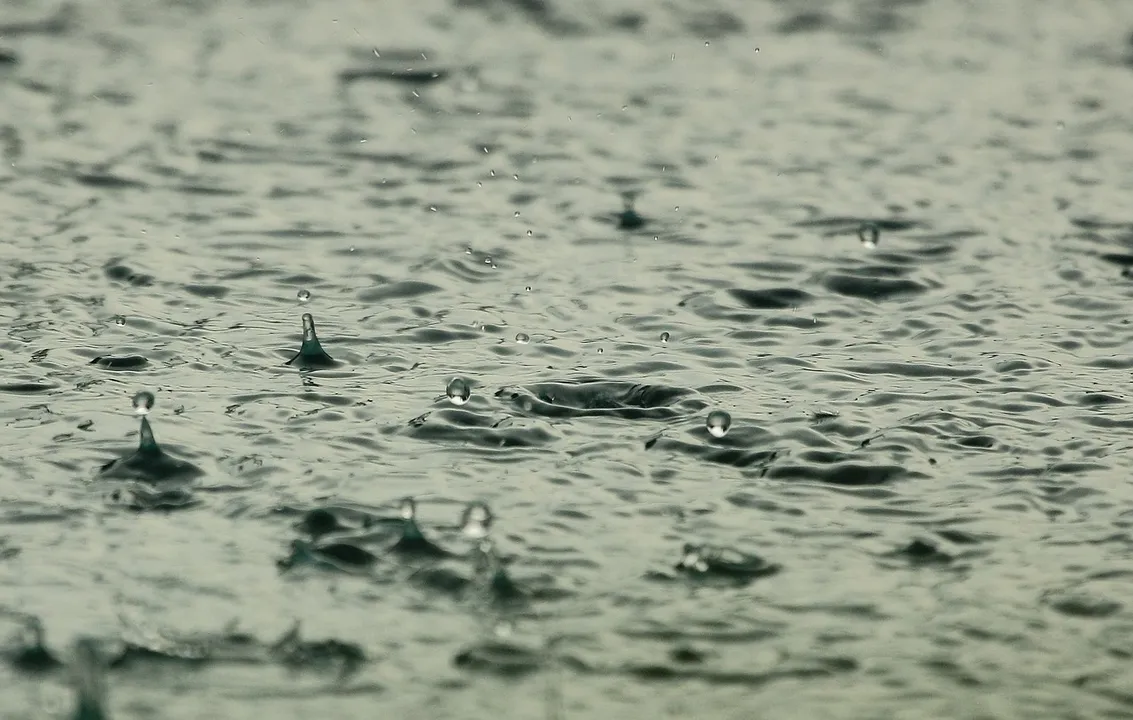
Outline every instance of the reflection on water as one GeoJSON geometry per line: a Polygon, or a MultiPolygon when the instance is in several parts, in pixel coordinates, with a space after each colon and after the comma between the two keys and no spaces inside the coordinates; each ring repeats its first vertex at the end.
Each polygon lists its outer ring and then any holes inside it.
{"type": "Polygon", "coordinates": [[[1133,8],[1113,0],[1074,3],[706,2],[447,0],[376,9],[368,1],[88,4],[19,0],[0,12],[0,318],[0,415],[0,701],[5,718],[314,716],[535,717],[1122,717],[1132,712],[1126,670],[1133,634],[1130,514],[1133,224],[1128,212],[1133,8]]]}

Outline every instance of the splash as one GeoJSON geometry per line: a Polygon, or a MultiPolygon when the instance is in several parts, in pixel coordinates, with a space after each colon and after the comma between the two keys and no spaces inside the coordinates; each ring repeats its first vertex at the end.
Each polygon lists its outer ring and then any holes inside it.
{"type": "Polygon", "coordinates": [[[314,321],[311,313],[306,313],[302,316],[303,336],[302,344],[297,354],[286,362],[290,365],[294,365],[302,369],[336,368],[340,363],[329,356],[322,347],[317,337],[314,321]]]}

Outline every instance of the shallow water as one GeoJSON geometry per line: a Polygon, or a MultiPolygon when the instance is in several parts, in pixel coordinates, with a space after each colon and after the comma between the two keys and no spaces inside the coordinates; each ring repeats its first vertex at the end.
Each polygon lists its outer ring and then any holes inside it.
{"type": "MultiPolygon", "coordinates": [[[[77,3],[58,17],[53,2],[8,0],[0,10],[1,299],[0,632],[19,638],[17,613],[37,617],[60,658],[80,635],[149,648],[108,671],[112,718],[370,717],[400,713],[429,718],[556,717],[1096,718],[1133,716],[1133,548],[1130,372],[1133,368],[1133,173],[1133,5],[1113,2],[525,2],[520,0],[77,3]],[[493,537],[528,605],[491,608],[448,586],[471,572],[458,561],[443,576],[418,555],[376,553],[372,570],[282,566],[305,510],[342,507],[393,518],[403,495],[417,497],[420,528],[444,549],[469,550],[457,527],[463,505],[481,499],[494,511],[493,537]],[[129,398],[147,388],[157,395],[149,420],[162,449],[204,473],[157,497],[98,471],[139,444],[129,398]],[[686,542],[760,556],[764,573],[678,570],[686,542]],[[307,311],[336,367],[308,371],[292,366],[307,311]],[[340,677],[334,646],[271,645],[298,621],[302,638],[350,643],[366,662],[340,677]],[[444,394],[454,375],[471,381],[470,401],[456,406],[444,394]],[[718,439],[705,426],[711,410],[730,413],[730,431],[718,439]],[[196,641],[214,648],[205,662],[185,662],[196,641]],[[646,223],[623,222],[623,191],[646,223]]],[[[21,670],[14,639],[0,668],[4,718],[64,717],[73,705],[66,672],[21,670]]]]}

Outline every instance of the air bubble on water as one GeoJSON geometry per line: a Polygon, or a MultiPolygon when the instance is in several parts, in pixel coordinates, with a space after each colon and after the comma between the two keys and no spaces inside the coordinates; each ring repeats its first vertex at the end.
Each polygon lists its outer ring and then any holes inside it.
{"type": "Polygon", "coordinates": [[[729,430],[732,420],[730,416],[727,412],[720,410],[716,410],[709,413],[706,420],[706,427],[708,431],[713,437],[720,438],[724,437],[729,430]]]}
{"type": "Polygon", "coordinates": [[[470,246],[466,246],[465,253],[467,255],[471,255],[473,254],[473,250],[470,246]]]}
{"type": "Polygon", "coordinates": [[[600,347],[597,350],[598,355],[599,354],[603,354],[604,353],[604,349],[600,347]]]}
{"type": "Polygon", "coordinates": [[[300,289],[297,294],[297,298],[300,303],[306,303],[311,299],[311,295],[310,291],[305,289],[300,289]]]}
{"type": "Polygon", "coordinates": [[[526,232],[526,233],[528,237],[532,237],[533,235],[533,231],[530,229],[529,228],[526,232]]]}
{"type": "Polygon", "coordinates": [[[866,223],[859,227],[858,232],[859,239],[864,247],[871,249],[876,248],[879,243],[880,229],[875,223],[866,223]]]}
{"type": "Polygon", "coordinates": [[[660,341],[663,343],[668,343],[671,337],[669,332],[662,332],[660,336],[660,341]]]}
{"type": "Polygon", "coordinates": [[[115,324],[119,326],[124,326],[126,323],[126,318],[121,315],[115,315],[114,320],[115,324]]]}
{"type": "Polygon", "coordinates": [[[485,257],[484,262],[486,264],[490,265],[493,263],[492,259],[489,255],[488,257],[485,257]]]}
{"type": "Polygon", "coordinates": [[[450,380],[446,388],[446,394],[449,400],[455,405],[464,405],[470,399],[471,393],[470,383],[466,380],[460,377],[456,377],[450,380]]]}
{"type": "Polygon", "coordinates": [[[472,502],[463,510],[461,521],[461,531],[465,536],[475,540],[481,540],[488,537],[493,518],[491,511],[486,504],[479,502],[472,502]]]}
{"type": "Polygon", "coordinates": [[[520,216],[520,210],[519,212],[518,210],[514,212],[514,218],[519,218],[520,216]]]}
{"type": "Polygon", "coordinates": [[[516,334],[515,341],[519,344],[526,344],[530,341],[530,337],[525,333],[521,333],[516,334]]]}
{"type": "Polygon", "coordinates": [[[154,406],[155,400],[153,393],[146,391],[140,391],[133,396],[132,405],[135,413],[142,416],[147,415],[154,406]]]}
{"type": "Polygon", "coordinates": [[[402,499],[399,505],[399,516],[405,521],[412,521],[415,519],[416,511],[416,505],[415,500],[411,497],[407,497],[402,499]]]}
{"type": "Polygon", "coordinates": [[[527,292],[531,292],[532,290],[532,286],[529,285],[525,287],[525,291],[527,292]]]}

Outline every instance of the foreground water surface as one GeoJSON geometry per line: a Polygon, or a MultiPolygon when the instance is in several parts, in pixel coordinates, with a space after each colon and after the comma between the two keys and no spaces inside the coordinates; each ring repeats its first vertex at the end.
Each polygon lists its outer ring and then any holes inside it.
{"type": "Polygon", "coordinates": [[[5,718],[71,717],[76,685],[114,718],[374,718],[1092,718],[1133,716],[1132,302],[1133,298],[1133,6],[1115,1],[575,2],[495,0],[207,2],[6,0],[0,10],[0,416],[0,707],[5,718]],[[309,312],[323,351],[300,345],[309,312]]]}

